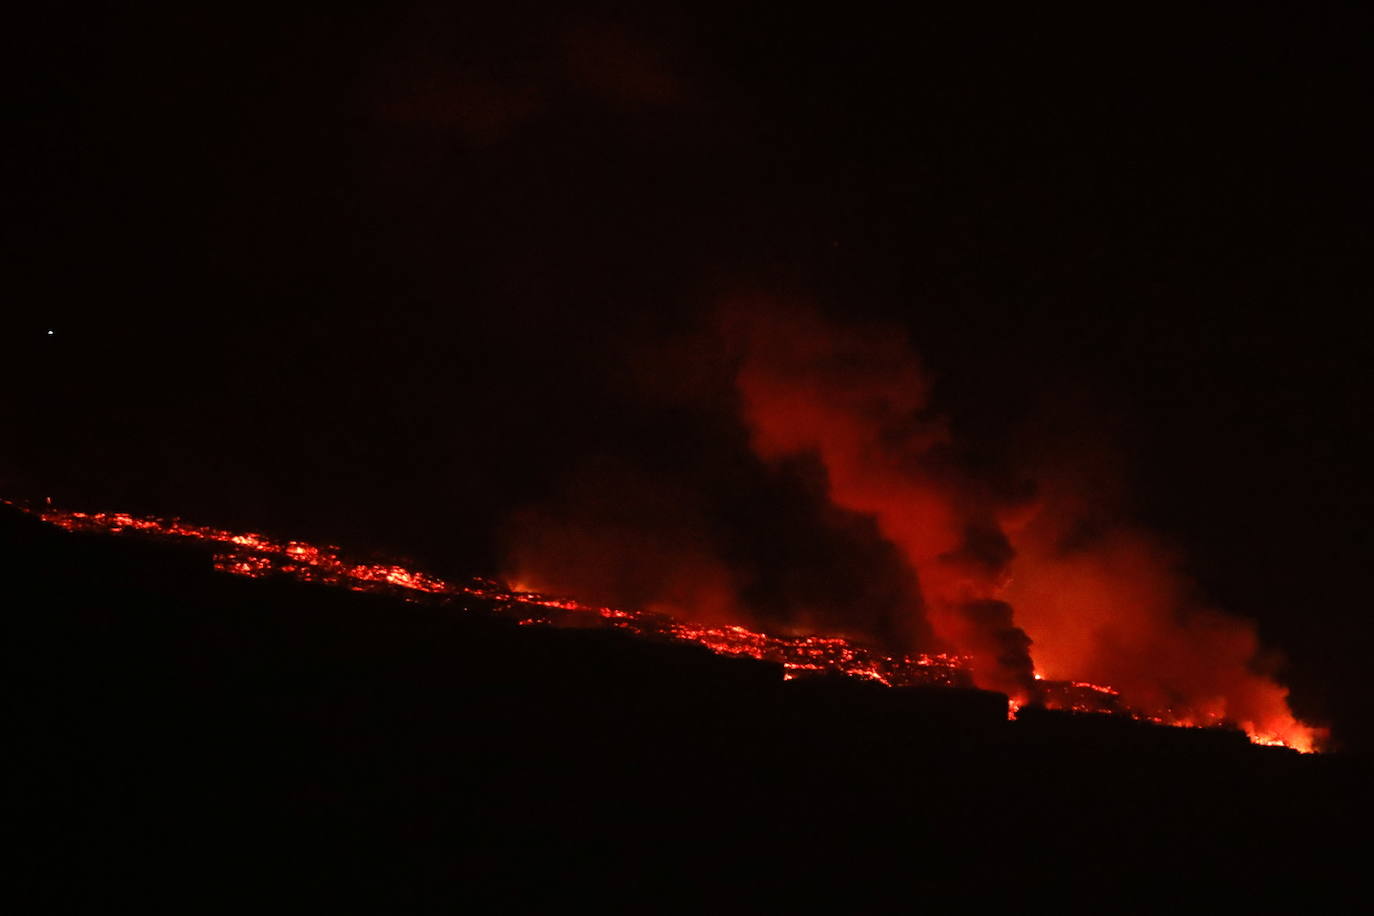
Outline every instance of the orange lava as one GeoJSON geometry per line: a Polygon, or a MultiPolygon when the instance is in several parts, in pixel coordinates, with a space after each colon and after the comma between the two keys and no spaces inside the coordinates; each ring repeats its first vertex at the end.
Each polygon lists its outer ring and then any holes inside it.
{"type": "MultiPolygon", "coordinates": [[[[118,513],[72,512],[0,500],[65,530],[114,534],[135,533],[153,537],[190,539],[217,545],[212,559],[216,570],[253,578],[281,576],[363,592],[390,591],[411,600],[477,599],[521,625],[586,626],[589,622],[629,631],[640,636],[696,644],[722,655],[747,657],[780,664],[784,679],[838,673],[888,686],[972,686],[969,658],[949,654],[891,656],[836,636],[775,636],[734,625],[703,626],[658,613],[587,605],[573,600],[518,590],[491,580],[473,579],[462,585],[395,564],[354,562],[344,557],[339,548],[191,524],[180,520],[118,513]]],[[[1045,707],[1082,713],[1123,714],[1171,726],[1192,727],[1199,723],[1168,717],[1144,716],[1122,705],[1116,689],[1086,682],[1045,680],[1036,675],[1037,702],[1045,707]]],[[[1311,745],[1246,729],[1252,743],[1313,752],[1311,745]]],[[[1014,719],[1022,701],[1009,700],[1008,719],[1014,719]]]]}

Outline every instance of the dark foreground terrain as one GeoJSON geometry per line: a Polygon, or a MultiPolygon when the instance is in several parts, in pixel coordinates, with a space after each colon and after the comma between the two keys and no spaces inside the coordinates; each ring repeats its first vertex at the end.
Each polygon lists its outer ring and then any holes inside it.
{"type": "Polygon", "coordinates": [[[397,912],[495,906],[508,912],[634,905],[651,909],[913,911],[953,899],[977,909],[995,900],[1055,909],[1188,910],[1218,895],[1226,905],[1330,904],[1358,908],[1372,806],[1360,760],[1252,747],[1236,734],[1151,728],[1125,720],[1029,712],[1008,724],[1000,696],[973,691],[888,690],[852,682],[784,681],[774,665],[720,658],[696,647],[645,643],[612,631],[519,627],[472,612],[277,580],[247,580],[214,573],[202,548],[66,533],[5,509],[0,514],[6,756],[7,896],[24,904],[9,911],[119,911],[156,902],[193,913],[209,909],[397,912]]]}

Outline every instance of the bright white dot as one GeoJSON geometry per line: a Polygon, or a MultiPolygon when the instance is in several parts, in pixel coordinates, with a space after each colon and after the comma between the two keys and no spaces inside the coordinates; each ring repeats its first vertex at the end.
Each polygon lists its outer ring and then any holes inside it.
{"type": "Polygon", "coordinates": [[[50,336],[54,335],[54,331],[50,329],[48,330],[47,331],[47,335],[50,336]]]}

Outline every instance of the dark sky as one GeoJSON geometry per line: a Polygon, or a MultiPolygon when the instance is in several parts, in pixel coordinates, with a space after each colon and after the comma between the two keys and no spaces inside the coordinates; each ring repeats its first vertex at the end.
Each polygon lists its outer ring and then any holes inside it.
{"type": "Polygon", "coordinates": [[[489,10],[393,3],[362,11],[194,4],[162,13],[74,3],[31,10],[9,23],[4,435],[0,479],[5,495],[47,495],[74,507],[155,511],[404,553],[445,569],[492,569],[509,514],[558,492],[571,469],[599,460],[703,478],[742,539],[768,540],[787,494],[760,493],[736,424],[674,389],[693,382],[695,344],[720,300],[742,294],[803,299],[839,317],[904,325],[937,382],[936,401],[978,459],[1000,469],[1034,463],[1022,452],[1111,452],[1133,517],[1178,545],[1209,599],[1259,621],[1263,641],[1287,654],[1297,711],[1333,721],[1350,746],[1371,746],[1366,704],[1371,484],[1367,310],[1371,297],[1368,15],[1301,13],[1261,3],[1221,14],[1114,8],[1094,20],[982,11],[874,15],[697,3],[650,15],[615,3],[579,10],[507,2],[489,10]]]}

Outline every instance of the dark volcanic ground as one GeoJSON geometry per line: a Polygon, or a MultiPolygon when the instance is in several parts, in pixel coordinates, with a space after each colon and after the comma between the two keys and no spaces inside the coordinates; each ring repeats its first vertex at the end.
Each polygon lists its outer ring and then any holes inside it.
{"type": "Polygon", "coordinates": [[[723,910],[820,906],[913,909],[947,893],[969,903],[994,895],[1109,911],[1186,907],[1208,893],[1275,905],[1285,890],[1353,905],[1371,799],[1361,760],[1253,747],[1231,734],[1146,727],[1124,720],[1028,714],[1007,724],[998,696],[974,691],[903,691],[821,681],[782,683],[777,667],[603,632],[522,628],[471,613],[283,581],[238,579],[212,572],[203,548],[69,534],[7,510],[0,514],[0,560],[4,565],[5,730],[9,740],[6,820],[17,836],[8,862],[28,903],[16,911],[118,910],[154,900],[190,911],[288,906],[394,912],[496,902],[505,910],[630,903],[723,910]]]}

